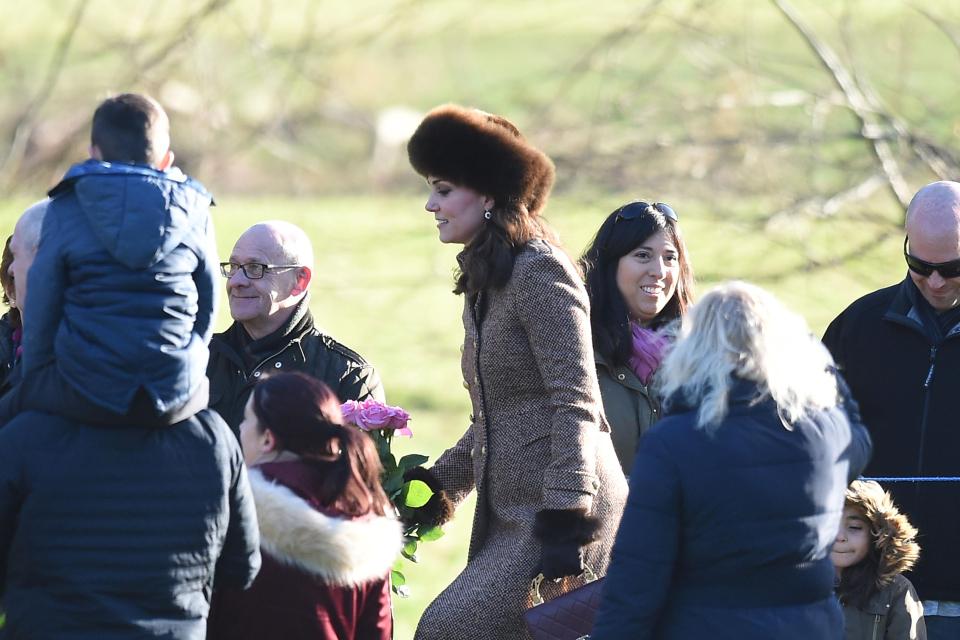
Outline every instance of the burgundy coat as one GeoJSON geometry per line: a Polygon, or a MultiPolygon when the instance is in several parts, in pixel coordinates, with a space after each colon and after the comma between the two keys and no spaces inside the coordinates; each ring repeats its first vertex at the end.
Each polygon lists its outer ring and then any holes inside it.
{"type": "Polygon", "coordinates": [[[400,524],[392,517],[346,518],[319,505],[312,489],[318,480],[316,471],[303,461],[262,464],[249,471],[261,534],[262,569],[249,590],[215,589],[208,625],[208,638],[212,640],[232,640],[280,638],[287,640],[388,640],[392,636],[389,572],[401,546],[400,524]]]}

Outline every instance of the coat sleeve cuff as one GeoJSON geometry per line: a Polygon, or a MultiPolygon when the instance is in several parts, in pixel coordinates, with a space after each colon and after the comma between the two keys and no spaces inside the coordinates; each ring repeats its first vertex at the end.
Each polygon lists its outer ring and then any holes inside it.
{"type": "Polygon", "coordinates": [[[559,472],[547,470],[544,475],[543,491],[544,499],[544,508],[551,509],[586,509],[588,513],[592,507],[593,499],[601,486],[598,477],[593,474],[570,472],[559,472]]]}

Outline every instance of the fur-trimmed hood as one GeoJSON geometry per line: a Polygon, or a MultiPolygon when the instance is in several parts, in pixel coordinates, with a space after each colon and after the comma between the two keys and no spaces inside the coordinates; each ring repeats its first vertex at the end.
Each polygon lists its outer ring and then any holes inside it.
{"type": "Polygon", "coordinates": [[[431,110],[420,124],[408,143],[408,156],[413,168],[424,177],[435,176],[467,186],[495,200],[495,206],[502,205],[508,201],[523,204],[530,216],[537,216],[544,208],[555,178],[555,168],[548,156],[530,144],[512,122],[500,116],[454,104],[446,104],[431,110]]]}
{"type": "Polygon", "coordinates": [[[372,580],[382,578],[389,572],[402,546],[401,524],[394,517],[374,516],[353,519],[329,516],[319,512],[285,486],[269,480],[257,469],[249,469],[249,479],[256,506],[262,549],[275,559],[320,577],[326,583],[339,586],[356,586],[372,580]]]}
{"type": "Polygon", "coordinates": [[[879,559],[875,581],[876,589],[881,590],[893,582],[896,576],[911,569],[919,559],[920,547],[915,540],[918,531],[895,506],[889,493],[885,492],[879,484],[873,481],[859,481],[853,481],[847,491],[845,498],[846,503],[862,510],[870,523],[872,535],[879,559]]]}

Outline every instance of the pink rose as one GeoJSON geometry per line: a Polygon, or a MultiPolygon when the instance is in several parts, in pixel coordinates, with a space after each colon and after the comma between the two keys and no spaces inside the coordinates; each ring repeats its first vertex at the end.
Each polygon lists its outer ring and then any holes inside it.
{"type": "Polygon", "coordinates": [[[356,416],[359,410],[360,403],[354,400],[349,400],[341,405],[342,416],[345,423],[350,424],[356,424],[356,416]]]}
{"type": "Polygon", "coordinates": [[[409,414],[401,408],[384,404],[372,399],[368,399],[362,402],[348,401],[341,406],[344,422],[353,424],[366,431],[375,430],[392,430],[396,434],[402,436],[412,436],[412,430],[406,425],[410,419],[409,414]]]}
{"type": "Polygon", "coordinates": [[[400,407],[388,407],[391,414],[391,426],[394,430],[396,435],[412,437],[413,433],[411,429],[407,426],[410,419],[409,414],[400,407]]]}
{"type": "Polygon", "coordinates": [[[356,419],[357,426],[364,430],[381,429],[386,428],[390,422],[392,417],[388,406],[372,400],[367,400],[360,404],[360,409],[356,419]]]}

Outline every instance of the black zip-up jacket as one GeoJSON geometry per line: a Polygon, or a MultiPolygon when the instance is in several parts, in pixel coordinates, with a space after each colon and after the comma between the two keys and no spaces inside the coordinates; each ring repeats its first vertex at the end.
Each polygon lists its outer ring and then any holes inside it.
{"type": "MultiPolygon", "coordinates": [[[[862,419],[873,437],[873,457],[864,474],[871,477],[960,477],[960,326],[955,326],[942,337],[923,323],[920,309],[912,302],[909,287],[915,286],[908,278],[901,283],[869,294],[853,303],[829,325],[823,340],[842,371],[860,407],[862,419]]],[[[881,482],[918,530],[922,554],[911,578],[922,600],[960,601],[960,482],[881,482]]]]}
{"type": "Polygon", "coordinates": [[[317,330],[305,297],[298,305],[288,321],[274,333],[253,341],[240,324],[235,321],[225,332],[212,335],[210,346],[210,356],[207,373],[210,383],[210,407],[218,412],[237,435],[242,421],[244,408],[255,383],[268,372],[299,371],[313,376],[329,385],[341,401],[373,399],[384,401],[384,390],[375,369],[358,354],[317,330]]]}

